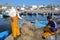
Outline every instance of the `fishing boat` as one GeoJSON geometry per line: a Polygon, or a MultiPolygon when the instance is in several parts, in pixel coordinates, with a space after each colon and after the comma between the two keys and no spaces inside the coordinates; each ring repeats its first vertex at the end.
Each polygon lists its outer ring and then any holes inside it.
{"type": "Polygon", "coordinates": [[[3,15],[3,18],[9,18],[9,16],[7,15],[3,15]]]}

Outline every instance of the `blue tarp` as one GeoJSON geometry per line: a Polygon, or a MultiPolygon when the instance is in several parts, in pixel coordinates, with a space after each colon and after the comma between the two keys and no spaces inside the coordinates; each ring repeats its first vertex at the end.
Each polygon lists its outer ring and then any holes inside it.
{"type": "Polygon", "coordinates": [[[0,40],[4,40],[9,34],[9,31],[3,31],[5,32],[1,32],[0,35],[0,40]]]}

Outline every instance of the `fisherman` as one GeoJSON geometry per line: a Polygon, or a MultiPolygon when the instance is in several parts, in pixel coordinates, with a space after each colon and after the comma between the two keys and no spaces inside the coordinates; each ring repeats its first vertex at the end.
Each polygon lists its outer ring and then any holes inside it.
{"type": "Polygon", "coordinates": [[[55,34],[56,34],[56,33],[58,29],[57,23],[53,20],[51,16],[47,16],[48,23],[46,27],[44,28],[47,30],[44,30],[43,37],[44,38],[46,38],[55,34]]]}
{"type": "Polygon", "coordinates": [[[12,34],[14,38],[14,40],[17,39],[15,38],[21,35],[21,34],[18,22],[20,18],[21,19],[22,19],[19,15],[17,10],[16,9],[12,7],[13,8],[9,9],[9,15],[11,18],[11,22],[12,30],[12,34]],[[18,20],[18,18],[19,18],[19,19],[18,20]]]}

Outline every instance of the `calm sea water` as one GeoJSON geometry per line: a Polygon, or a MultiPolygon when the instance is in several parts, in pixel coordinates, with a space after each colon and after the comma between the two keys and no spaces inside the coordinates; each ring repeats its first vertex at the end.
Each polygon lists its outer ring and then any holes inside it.
{"type": "MultiPolygon", "coordinates": [[[[35,27],[40,28],[40,27],[45,27],[48,22],[47,20],[47,16],[45,15],[43,17],[42,15],[32,15],[32,16],[26,15],[26,16],[21,16],[23,19],[25,19],[26,21],[29,21],[35,25],[35,27]]],[[[6,19],[4,20],[2,15],[0,15],[0,26],[1,24],[4,24],[5,26],[8,26],[8,25],[5,25],[10,23],[8,19],[6,19]],[[5,23],[7,23],[5,24],[5,23]]],[[[22,22],[19,22],[20,26],[22,26],[23,23],[23,21],[22,22]]],[[[60,19],[60,16],[58,16],[58,19],[60,19]]],[[[54,15],[51,17],[54,18],[54,15]]]]}
{"type": "MultiPolygon", "coordinates": [[[[33,16],[26,15],[26,17],[22,17],[27,21],[31,21],[29,22],[34,23],[35,27],[40,28],[41,27],[45,27],[48,22],[47,19],[47,15],[41,16],[43,15],[31,15],[33,16]]],[[[53,14],[52,16],[53,20],[55,17],[53,14]]],[[[60,19],[60,15],[59,14],[58,19],[60,19]]],[[[22,24],[22,23],[23,22],[19,23],[22,24]]]]}

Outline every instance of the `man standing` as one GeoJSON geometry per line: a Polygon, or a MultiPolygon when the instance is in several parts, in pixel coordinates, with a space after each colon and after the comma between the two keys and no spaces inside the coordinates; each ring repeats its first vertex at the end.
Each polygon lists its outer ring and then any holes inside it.
{"type": "Polygon", "coordinates": [[[11,18],[11,24],[12,30],[12,34],[14,38],[14,40],[15,40],[16,37],[21,35],[19,26],[18,22],[18,18],[21,19],[22,19],[17,12],[18,11],[14,8],[11,8],[9,11],[9,15],[11,18]]]}

